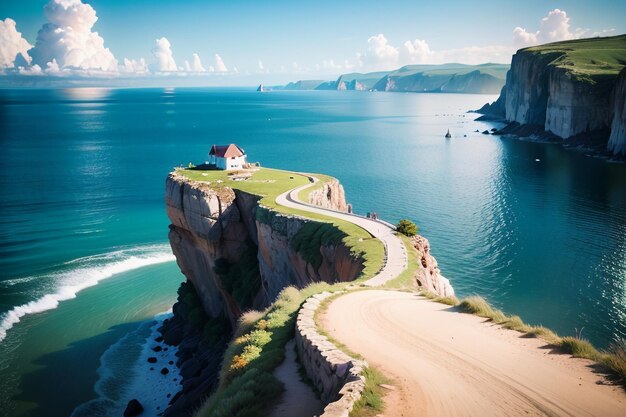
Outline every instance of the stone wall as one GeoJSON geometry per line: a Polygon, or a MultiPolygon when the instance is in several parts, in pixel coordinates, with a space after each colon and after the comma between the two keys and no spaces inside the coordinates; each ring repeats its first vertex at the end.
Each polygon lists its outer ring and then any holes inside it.
{"type": "Polygon", "coordinates": [[[365,385],[365,378],[362,370],[367,366],[366,362],[352,358],[340,350],[324,336],[317,331],[314,319],[315,314],[322,301],[333,295],[327,291],[308,298],[298,313],[295,339],[301,362],[309,376],[320,393],[322,401],[328,403],[321,417],[347,417],[357,401],[361,398],[365,385]]]}

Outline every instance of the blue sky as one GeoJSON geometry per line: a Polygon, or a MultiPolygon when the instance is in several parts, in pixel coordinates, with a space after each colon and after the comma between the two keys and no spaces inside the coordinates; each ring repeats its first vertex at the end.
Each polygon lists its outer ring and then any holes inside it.
{"type": "MultiPolygon", "coordinates": [[[[259,79],[281,82],[304,78],[330,79],[343,72],[389,69],[409,63],[440,63],[446,61],[458,61],[468,63],[509,62],[511,54],[520,47],[561,39],[602,34],[614,35],[626,33],[626,2],[606,0],[586,1],[449,1],[445,2],[390,0],[384,2],[348,1],[252,1],[242,0],[204,1],[84,0],[97,14],[98,19],[93,26],[83,28],[85,37],[76,38],[77,48],[92,48],[84,39],[91,39],[91,33],[96,31],[111,55],[94,50],[82,51],[90,59],[75,58],[66,61],[67,51],[58,51],[58,38],[49,33],[38,51],[29,54],[31,68],[36,63],[43,73],[51,75],[66,68],[65,75],[79,67],[84,76],[101,77],[100,71],[113,72],[113,59],[121,66],[125,58],[137,60],[144,58],[145,64],[129,65],[127,72],[137,71],[145,76],[152,76],[156,73],[205,73],[207,79],[232,84],[253,84],[259,79]],[[193,69],[194,53],[198,55],[200,66],[193,69]],[[211,77],[208,72],[219,73],[221,77],[211,77]],[[156,42],[163,37],[167,42],[156,42]],[[216,53],[224,64],[219,64],[216,53]]],[[[1,3],[0,19],[9,18],[16,22],[15,28],[30,46],[36,45],[38,31],[49,20],[43,10],[47,3],[56,3],[54,23],[61,26],[69,19],[62,8],[80,0],[21,0],[1,3]]],[[[0,64],[15,73],[20,64],[29,69],[25,61],[6,62],[0,64]]],[[[89,13],[80,4],[76,13],[89,13]]]]}

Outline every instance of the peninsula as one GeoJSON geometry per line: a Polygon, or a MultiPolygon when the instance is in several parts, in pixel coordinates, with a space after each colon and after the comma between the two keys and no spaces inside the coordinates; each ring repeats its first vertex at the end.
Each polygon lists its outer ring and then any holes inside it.
{"type": "MultiPolygon", "coordinates": [[[[499,398],[517,397],[521,388],[525,396],[514,405],[519,412],[557,412],[564,409],[601,415],[621,415],[626,409],[626,396],[619,386],[595,384],[606,375],[593,373],[588,359],[571,359],[571,355],[590,358],[602,364],[603,372],[619,373],[620,355],[599,353],[586,342],[572,338],[562,338],[544,328],[524,325],[518,317],[508,317],[476,297],[458,301],[448,280],[442,276],[425,237],[398,234],[394,226],[380,220],[349,213],[342,186],[332,177],[262,168],[245,163],[245,168],[227,171],[197,167],[173,171],[166,180],[166,208],[171,222],[169,238],[177,262],[188,281],[181,286],[173,317],[160,328],[165,344],[176,346],[183,389],[171,399],[164,416],[181,416],[199,408],[197,416],[243,415],[247,416],[284,415],[285,410],[301,410],[328,417],[382,412],[385,394],[390,395],[389,410],[411,411],[416,400],[413,394],[432,384],[447,384],[445,377],[422,382],[419,377],[405,383],[395,367],[373,348],[395,353],[405,343],[390,334],[421,335],[415,349],[408,345],[423,371],[441,366],[440,361],[456,360],[461,368],[476,368],[486,390],[497,389],[498,395],[481,397],[479,407],[488,407],[499,398]],[[531,387],[535,380],[513,375],[507,366],[527,366],[546,374],[545,385],[575,385],[579,391],[538,392],[531,387]],[[297,376],[297,367],[304,368],[320,399],[311,393],[306,400],[294,392],[312,392],[297,376]],[[489,333],[485,346],[473,352],[467,345],[489,333]],[[521,355],[530,362],[499,361],[495,358],[521,355]],[[368,334],[375,342],[364,346],[358,335],[368,334]],[[390,330],[388,320],[401,323],[407,328],[390,330]],[[519,343],[520,332],[534,337],[529,342],[519,343]],[[375,320],[362,315],[367,311],[381,313],[375,320]],[[439,327],[440,320],[451,320],[451,329],[439,327]],[[295,339],[299,360],[289,353],[295,339]],[[569,354],[554,357],[544,355],[551,351],[569,354]],[[462,313],[472,313],[487,317],[487,321],[462,313]],[[353,325],[356,333],[344,329],[353,325]]],[[[465,396],[475,380],[439,391],[439,399],[420,398],[420,407],[430,415],[458,415],[437,405],[445,393],[465,396]]],[[[453,410],[473,409],[463,400],[453,410]]]]}

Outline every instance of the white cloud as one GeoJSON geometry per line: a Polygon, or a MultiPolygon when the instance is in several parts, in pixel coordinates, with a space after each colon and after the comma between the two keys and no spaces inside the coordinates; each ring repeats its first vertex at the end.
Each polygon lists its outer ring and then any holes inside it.
{"type": "Polygon", "coordinates": [[[215,71],[218,72],[227,72],[228,70],[223,60],[219,54],[215,54],[215,60],[216,62],[215,67],[215,71]]]}
{"type": "Polygon", "coordinates": [[[368,38],[366,52],[360,55],[364,65],[369,66],[383,68],[392,68],[398,64],[400,54],[397,48],[389,44],[385,36],[381,33],[379,34],[368,38]]]}
{"type": "Polygon", "coordinates": [[[155,46],[152,51],[157,61],[155,69],[160,72],[175,72],[178,68],[174,59],[169,40],[164,37],[155,40],[155,46]]]}
{"type": "Polygon", "coordinates": [[[53,58],[52,61],[48,62],[46,65],[45,73],[55,74],[58,74],[61,70],[55,58],[53,58]]]}
{"type": "Polygon", "coordinates": [[[419,63],[426,62],[432,58],[433,53],[430,49],[429,44],[424,40],[416,39],[413,41],[406,41],[401,48],[400,52],[403,61],[408,62],[419,63]]]}
{"type": "Polygon", "coordinates": [[[201,60],[198,54],[194,52],[193,57],[193,61],[192,70],[195,72],[206,72],[206,70],[202,64],[201,60]]]}
{"type": "Polygon", "coordinates": [[[120,67],[121,72],[127,73],[142,74],[148,74],[148,67],[144,58],[137,60],[125,58],[124,61],[124,65],[120,67]]]}
{"type": "Polygon", "coordinates": [[[109,49],[104,47],[104,39],[96,32],[92,32],[92,28],[98,19],[95,11],[89,4],[84,4],[79,0],[52,0],[43,7],[48,23],[44,24],[38,34],[35,47],[28,52],[32,57],[32,63],[42,66],[46,66],[54,61],[53,67],[61,69],[68,68],[87,70],[118,71],[118,63],[114,56],[109,49]]]}
{"type": "Polygon", "coordinates": [[[546,43],[579,38],[585,36],[589,30],[577,29],[573,32],[570,31],[569,18],[564,10],[554,9],[547,14],[541,21],[539,30],[533,32],[521,27],[516,27],[513,32],[514,44],[519,47],[529,46],[546,43]]]}
{"type": "Polygon", "coordinates": [[[0,20],[0,68],[10,68],[14,67],[14,63],[18,54],[21,54],[23,59],[27,62],[30,62],[30,57],[27,51],[33,47],[22,37],[21,33],[16,30],[16,22],[10,18],[6,18],[4,21],[0,20]]]}

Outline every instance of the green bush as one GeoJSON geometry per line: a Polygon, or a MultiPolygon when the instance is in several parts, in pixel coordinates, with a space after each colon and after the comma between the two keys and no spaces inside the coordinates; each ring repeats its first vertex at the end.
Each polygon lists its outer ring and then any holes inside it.
{"type": "Polygon", "coordinates": [[[397,232],[409,237],[414,236],[418,233],[418,228],[416,224],[409,220],[405,219],[401,220],[400,221],[396,226],[396,230],[397,232]]]}

